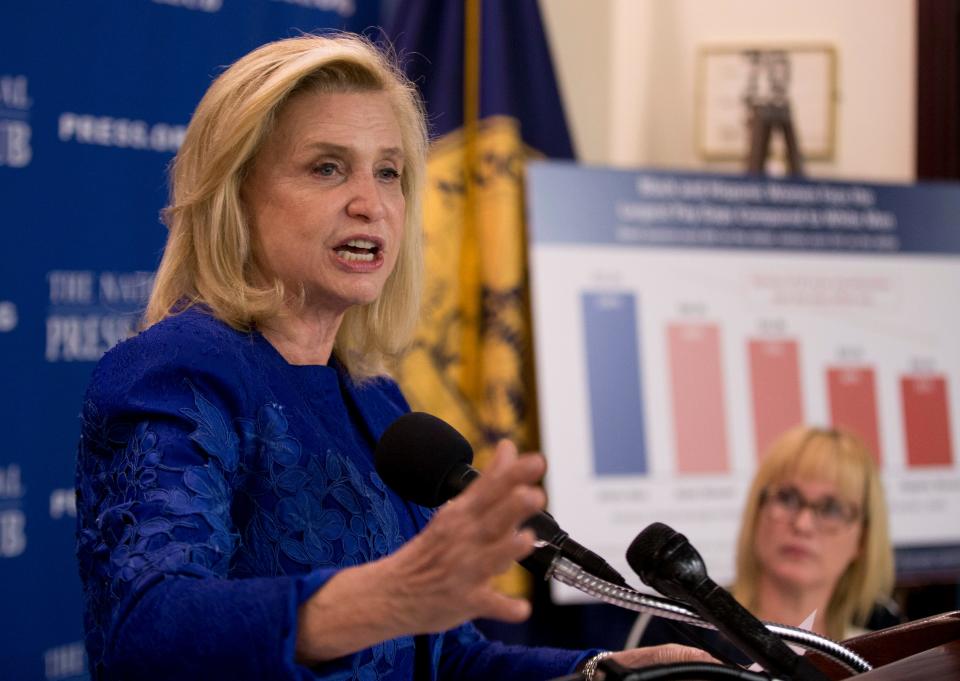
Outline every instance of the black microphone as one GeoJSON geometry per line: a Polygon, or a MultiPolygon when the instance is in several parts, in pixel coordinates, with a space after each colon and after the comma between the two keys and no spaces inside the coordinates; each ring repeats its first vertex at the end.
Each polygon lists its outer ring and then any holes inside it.
{"type": "Polygon", "coordinates": [[[627,550],[627,561],[643,582],[665,595],[688,603],[703,619],[712,624],[746,654],[777,676],[802,681],[826,681],[826,677],[806,659],[793,651],[777,636],[768,630],[764,624],[743,607],[725,590],[709,578],[702,558],[683,535],[663,523],[653,523],[640,533],[627,550]]]}
{"type": "MultiPolygon", "coordinates": [[[[480,474],[472,467],[473,451],[466,439],[455,429],[443,420],[424,412],[411,412],[396,419],[381,436],[375,451],[376,470],[384,482],[404,498],[425,507],[438,507],[461,492],[480,474]]],[[[626,586],[625,579],[602,558],[571,539],[549,514],[540,511],[522,524],[533,530],[539,539],[556,548],[560,554],[595,576],[618,585],[626,586]]],[[[541,575],[555,554],[538,549],[520,564],[541,575]]]]}

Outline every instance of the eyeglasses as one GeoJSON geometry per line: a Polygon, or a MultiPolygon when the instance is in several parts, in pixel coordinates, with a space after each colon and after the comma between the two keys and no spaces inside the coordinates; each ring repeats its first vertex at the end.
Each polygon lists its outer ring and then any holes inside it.
{"type": "Polygon", "coordinates": [[[790,486],[769,487],[762,492],[760,500],[761,506],[766,506],[774,519],[780,521],[794,521],[804,509],[809,508],[812,512],[816,529],[826,533],[834,533],[850,525],[860,518],[860,510],[856,505],[845,502],[829,495],[815,501],[808,501],[796,487],[790,486]]]}

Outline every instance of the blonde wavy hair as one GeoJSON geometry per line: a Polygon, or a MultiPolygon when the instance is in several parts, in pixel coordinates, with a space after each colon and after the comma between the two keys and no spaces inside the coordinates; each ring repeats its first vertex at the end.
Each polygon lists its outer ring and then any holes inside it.
{"type": "Polygon", "coordinates": [[[849,432],[798,426],[786,432],[773,444],[754,477],[743,515],[737,547],[736,578],[732,588],[733,595],[748,609],[757,610],[757,583],[762,569],[754,552],[755,537],[765,489],[792,478],[833,481],[843,498],[858,504],[860,510],[861,536],[859,552],[839,580],[830,598],[825,618],[827,635],[838,640],[845,638],[845,632],[851,624],[864,625],[877,602],[889,596],[894,582],[894,559],[888,531],[888,512],[877,468],[866,445],[857,437],[849,432]]]}
{"type": "Polygon", "coordinates": [[[289,99],[305,92],[345,93],[386,92],[400,127],[405,160],[401,183],[406,206],[404,234],[396,265],[377,301],[348,310],[338,331],[333,351],[356,381],[382,373],[405,348],[418,318],[422,270],[421,198],[428,141],[423,107],[415,86],[403,75],[394,58],[363,37],[349,34],[304,35],[263,45],[235,62],[213,82],[196,109],[170,171],[170,204],[162,214],[170,232],[144,319],[146,327],[199,303],[209,308],[215,316],[236,329],[247,331],[282,313],[291,295],[278,280],[265,283],[257,270],[249,219],[241,198],[241,188],[254,158],[274,127],[279,112],[289,99]]]}

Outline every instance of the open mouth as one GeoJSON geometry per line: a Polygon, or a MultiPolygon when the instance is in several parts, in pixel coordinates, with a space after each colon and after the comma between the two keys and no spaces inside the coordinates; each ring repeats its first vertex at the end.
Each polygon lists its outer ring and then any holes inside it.
{"type": "Polygon", "coordinates": [[[343,260],[355,262],[372,262],[376,259],[381,256],[382,249],[381,245],[373,241],[365,239],[351,239],[334,249],[337,255],[343,260]]]}

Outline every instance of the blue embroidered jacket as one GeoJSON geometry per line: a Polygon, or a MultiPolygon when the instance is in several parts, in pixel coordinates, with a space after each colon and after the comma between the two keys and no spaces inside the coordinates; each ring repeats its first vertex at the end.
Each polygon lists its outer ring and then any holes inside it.
{"type": "Polygon", "coordinates": [[[389,640],[352,655],[309,669],[294,662],[297,607],[339,570],[390,554],[424,527],[432,511],[403,501],[383,484],[373,468],[372,449],[385,428],[409,408],[395,383],[383,378],[355,385],[335,359],[329,366],[290,366],[260,334],[234,330],[196,307],[159,323],[108,352],[96,368],[84,404],[77,470],[79,567],[84,588],[86,642],[94,680],[209,679],[383,680],[436,679],[547,679],[569,673],[587,653],[513,647],[485,640],[470,623],[437,635],[389,640]]]}

